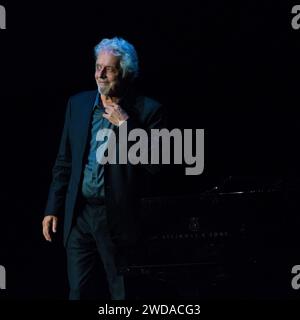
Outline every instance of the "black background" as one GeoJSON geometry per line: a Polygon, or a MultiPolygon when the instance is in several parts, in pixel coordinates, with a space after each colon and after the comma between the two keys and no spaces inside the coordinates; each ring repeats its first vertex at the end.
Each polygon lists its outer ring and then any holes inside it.
{"type": "Polygon", "coordinates": [[[168,111],[169,128],[205,128],[205,168],[202,175],[186,177],[180,167],[169,167],[161,177],[159,192],[163,195],[183,195],[198,194],[221,182],[229,176],[240,177],[260,183],[281,181],[284,187],[281,195],[286,202],[274,212],[265,212],[270,217],[284,217],[286,222],[274,236],[272,260],[264,261],[263,270],[267,284],[259,284],[263,297],[297,297],[297,292],[290,289],[291,267],[300,262],[297,252],[297,233],[298,157],[298,101],[297,97],[300,47],[299,42],[300,32],[291,28],[291,7],[271,1],[243,1],[239,3],[218,0],[200,2],[196,5],[186,1],[170,5],[154,2],[88,2],[52,3],[26,1],[19,4],[2,1],[7,11],[7,29],[0,32],[1,179],[0,263],[7,268],[7,296],[13,298],[66,298],[67,284],[65,270],[64,251],[59,241],[50,246],[42,239],[41,222],[51,176],[51,170],[55,157],[62,128],[66,103],[69,96],[83,90],[95,89],[93,47],[104,37],[120,36],[133,43],[139,54],[141,69],[139,87],[144,93],[162,102],[168,111]]]}

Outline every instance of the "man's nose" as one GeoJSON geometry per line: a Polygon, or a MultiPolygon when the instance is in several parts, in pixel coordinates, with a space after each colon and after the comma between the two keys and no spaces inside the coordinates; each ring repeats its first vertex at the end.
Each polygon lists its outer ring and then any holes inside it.
{"type": "Polygon", "coordinates": [[[102,68],[99,72],[100,77],[101,79],[105,79],[106,77],[106,72],[105,68],[102,68]]]}

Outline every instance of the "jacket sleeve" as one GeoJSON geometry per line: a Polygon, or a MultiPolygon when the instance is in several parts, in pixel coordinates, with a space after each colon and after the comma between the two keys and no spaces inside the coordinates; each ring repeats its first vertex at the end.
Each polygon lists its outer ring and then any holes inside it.
{"type": "Polygon", "coordinates": [[[52,172],[52,180],[49,191],[48,198],[45,211],[45,215],[62,215],[64,211],[64,207],[66,194],[68,185],[70,180],[72,159],[70,143],[69,138],[69,130],[71,115],[71,100],[69,99],[66,110],[64,126],[60,143],[58,152],[52,172]]]}

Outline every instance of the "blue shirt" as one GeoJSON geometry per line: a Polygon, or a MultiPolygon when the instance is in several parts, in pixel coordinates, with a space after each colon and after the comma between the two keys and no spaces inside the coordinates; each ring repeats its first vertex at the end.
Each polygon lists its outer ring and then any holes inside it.
{"type": "Polygon", "coordinates": [[[113,128],[113,124],[103,117],[104,109],[99,93],[97,93],[93,109],[92,121],[91,126],[91,133],[90,148],[86,164],[85,164],[83,181],[82,186],[82,193],[85,198],[101,198],[105,196],[104,187],[104,166],[96,161],[96,152],[98,148],[101,144],[106,142],[96,141],[96,137],[97,133],[100,129],[107,128],[113,128]]]}

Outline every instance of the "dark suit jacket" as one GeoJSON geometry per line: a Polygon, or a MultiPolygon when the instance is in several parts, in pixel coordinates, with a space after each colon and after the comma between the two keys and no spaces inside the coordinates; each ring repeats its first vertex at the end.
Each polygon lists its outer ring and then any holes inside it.
{"type": "MultiPolygon", "coordinates": [[[[82,203],[81,187],[84,167],[89,149],[92,113],[97,91],[86,91],[71,97],[68,102],[63,131],[58,153],[52,173],[53,177],[49,192],[45,215],[56,215],[61,218],[64,212],[64,244],[66,245],[69,234],[76,215],[81,209],[82,203]]],[[[106,201],[109,225],[112,237],[116,244],[121,246],[134,243],[139,236],[139,197],[143,195],[143,188],[146,178],[157,171],[158,165],[105,164],[104,169],[106,201]]],[[[132,95],[128,95],[120,106],[125,109],[129,116],[127,121],[128,131],[135,128],[142,128],[148,130],[152,128],[161,128],[165,125],[161,104],[147,97],[132,95]]],[[[119,128],[115,126],[115,131],[117,136],[119,128]]]]}

